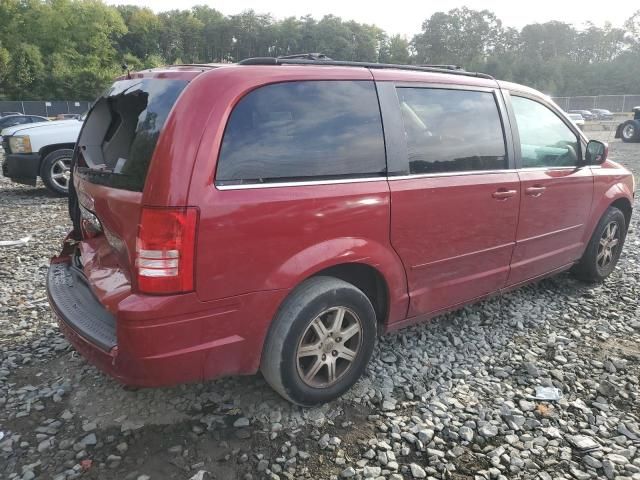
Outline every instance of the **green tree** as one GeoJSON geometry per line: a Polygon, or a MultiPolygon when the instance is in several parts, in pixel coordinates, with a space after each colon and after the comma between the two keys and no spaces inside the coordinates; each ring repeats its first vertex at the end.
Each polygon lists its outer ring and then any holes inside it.
{"type": "Polygon", "coordinates": [[[122,73],[121,64],[126,63],[133,69],[146,69],[166,64],[235,61],[251,56],[274,56],[308,52],[322,52],[335,59],[403,63],[457,64],[469,69],[485,71],[499,78],[523,83],[555,95],[640,93],[640,9],[625,22],[624,28],[588,23],[582,28],[558,21],[527,25],[520,30],[506,26],[490,11],[461,8],[435,13],[424,21],[421,30],[410,41],[399,35],[390,36],[378,27],[329,15],[316,19],[309,15],[276,20],[267,14],[249,10],[236,15],[228,15],[204,5],[158,13],[132,5],[110,6],[99,0],[0,0],[0,98],[21,99],[92,98],[122,73]]]}
{"type": "Polygon", "coordinates": [[[437,12],[424,22],[422,26],[422,32],[414,37],[412,43],[415,49],[417,63],[436,64],[455,64],[469,67],[481,64],[494,52],[503,32],[501,21],[491,12],[487,10],[478,11],[464,7],[451,10],[447,13],[437,12]]]}
{"type": "Polygon", "coordinates": [[[45,67],[40,50],[36,45],[25,43],[21,43],[15,48],[10,57],[7,77],[10,78],[10,82],[6,82],[12,87],[9,93],[14,95],[15,99],[21,96],[26,99],[37,98],[40,93],[44,82],[45,74],[45,67]]]}

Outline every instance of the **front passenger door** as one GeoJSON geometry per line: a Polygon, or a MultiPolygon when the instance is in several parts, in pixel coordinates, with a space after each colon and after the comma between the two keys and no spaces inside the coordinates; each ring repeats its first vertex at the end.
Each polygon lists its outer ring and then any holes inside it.
{"type": "Polygon", "coordinates": [[[521,184],[520,214],[508,285],[512,286],[568,266],[580,258],[585,247],[583,240],[593,194],[593,178],[590,170],[582,161],[582,147],[580,138],[558,114],[538,100],[512,94],[511,103],[517,129],[514,133],[517,166],[521,184]]]}

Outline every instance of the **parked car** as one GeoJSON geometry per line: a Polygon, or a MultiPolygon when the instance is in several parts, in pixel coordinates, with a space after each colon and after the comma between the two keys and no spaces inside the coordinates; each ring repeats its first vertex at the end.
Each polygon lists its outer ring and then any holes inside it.
{"type": "Polygon", "coordinates": [[[615,138],[621,138],[623,142],[640,142],[640,106],[638,106],[633,108],[633,119],[628,120],[620,124],[616,129],[615,138]]]}
{"type": "Polygon", "coordinates": [[[575,125],[581,128],[585,125],[585,121],[581,114],[573,113],[569,113],[568,116],[572,121],[575,125]]]}
{"type": "Polygon", "coordinates": [[[158,386],[261,371],[270,385],[286,399],[305,406],[330,401],[343,393],[361,376],[373,352],[378,333],[391,331],[570,268],[586,281],[603,281],[616,267],[630,220],[635,186],[631,172],[607,158],[607,145],[587,139],[552,101],[535,90],[480,74],[431,68],[324,60],[260,58],[229,65],[163,67],[120,78],[94,105],[85,122],[73,158],[69,204],[73,228],[48,270],[48,299],[68,340],[92,363],[127,385],[158,386]]]}
{"type": "Polygon", "coordinates": [[[594,120],[598,117],[595,114],[588,110],[569,110],[568,113],[575,114],[580,114],[583,118],[583,119],[588,121],[593,120],[594,120]]]}
{"type": "Polygon", "coordinates": [[[2,112],[0,113],[0,117],[12,116],[17,115],[23,115],[23,113],[21,112],[15,112],[10,111],[6,112],[2,112]]]}
{"type": "Polygon", "coordinates": [[[591,112],[596,115],[596,119],[601,120],[612,120],[615,118],[614,117],[613,113],[606,109],[592,109],[591,112]]]}
{"type": "Polygon", "coordinates": [[[2,130],[2,145],[5,152],[5,157],[1,167],[3,175],[18,183],[36,186],[37,176],[42,179],[46,187],[51,191],[60,195],[67,195],[70,173],[69,167],[74,146],[82,125],[82,120],[62,120],[43,123],[18,125],[2,130]]]}
{"type": "Polygon", "coordinates": [[[82,114],[76,114],[68,113],[66,114],[57,114],[55,118],[57,120],[77,119],[81,118],[82,116],[82,114]]]}
{"type": "Polygon", "coordinates": [[[33,115],[20,115],[16,115],[6,116],[0,117],[0,133],[3,129],[17,125],[31,124],[36,123],[45,122],[49,121],[47,118],[39,116],[33,115]]]}

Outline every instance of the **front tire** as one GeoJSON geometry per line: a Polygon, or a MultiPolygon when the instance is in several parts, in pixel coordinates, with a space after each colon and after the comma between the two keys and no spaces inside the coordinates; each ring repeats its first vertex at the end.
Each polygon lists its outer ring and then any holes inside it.
{"type": "Polygon", "coordinates": [[[589,282],[601,282],[612,273],[620,257],[626,234],[626,220],[624,215],[618,208],[609,207],[600,220],[588,244],[583,256],[574,269],[574,274],[580,279],[589,282]]]}
{"type": "Polygon", "coordinates": [[[45,185],[49,190],[58,195],[64,196],[68,195],[70,178],[70,167],[73,150],[69,149],[60,149],[52,152],[47,155],[42,162],[40,171],[40,175],[45,185]]]}
{"type": "Polygon", "coordinates": [[[628,120],[622,124],[620,134],[623,142],[629,143],[630,142],[640,142],[640,122],[633,120],[628,120]]]}
{"type": "Polygon", "coordinates": [[[371,357],[375,343],[377,331],[376,314],[370,301],[364,293],[353,285],[337,278],[319,276],[308,279],[291,293],[279,310],[267,336],[261,362],[261,370],[268,383],[287,400],[302,406],[309,406],[334,400],[348,390],[363,373],[371,357]]]}

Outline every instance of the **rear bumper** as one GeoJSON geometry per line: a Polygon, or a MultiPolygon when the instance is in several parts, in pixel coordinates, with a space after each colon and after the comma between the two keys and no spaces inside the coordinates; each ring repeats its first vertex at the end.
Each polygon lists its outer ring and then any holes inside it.
{"type": "Polygon", "coordinates": [[[3,176],[7,177],[18,183],[22,183],[30,185],[35,185],[39,174],[40,164],[40,156],[38,153],[24,154],[5,154],[2,166],[2,172],[3,176]]]}
{"type": "Polygon", "coordinates": [[[93,294],[81,269],[71,262],[51,263],[47,276],[47,290],[51,305],[59,318],[64,319],[66,325],[79,335],[106,352],[111,351],[116,345],[116,318],[104,308],[93,294]]]}
{"type": "Polygon", "coordinates": [[[124,384],[145,387],[166,386],[232,375],[253,374],[258,370],[264,340],[272,317],[287,291],[282,290],[254,293],[212,302],[199,302],[194,294],[155,297],[130,294],[120,301],[115,312],[108,312],[91,291],[81,270],[72,263],[73,254],[54,258],[49,269],[47,288],[50,303],[57,317],[61,331],[80,354],[95,366],[124,384]],[[114,336],[107,325],[111,318],[114,336]]]}

